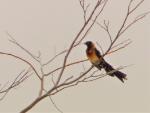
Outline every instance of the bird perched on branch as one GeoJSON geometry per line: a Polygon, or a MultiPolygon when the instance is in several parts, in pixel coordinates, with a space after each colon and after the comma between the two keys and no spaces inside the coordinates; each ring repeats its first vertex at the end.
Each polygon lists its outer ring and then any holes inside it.
{"type": "Polygon", "coordinates": [[[96,48],[94,44],[95,43],[90,42],[92,41],[89,41],[85,42],[86,47],[87,45],[86,53],[88,58],[92,64],[100,70],[103,69],[109,74],[107,75],[113,76],[111,77],[115,76],[124,83],[124,79],[125,80],[127,75],[126,74],[114,69],[110,64],[106,62],[100,53],[96,48]]]}

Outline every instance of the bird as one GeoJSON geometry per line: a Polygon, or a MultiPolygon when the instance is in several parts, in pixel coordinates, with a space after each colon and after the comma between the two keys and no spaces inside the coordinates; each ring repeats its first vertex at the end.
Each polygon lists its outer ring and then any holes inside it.
{"type": "Polygon", "coordinates": [[[87,56],[89,61],[97,68],[100,70],[103,69],[107,72],[105,73],[109,73],[107,74],[113,77],[115,76],[124,83],[124,80],[127,80],[126,76],[127,76],[126,74],[118,70],[116,70],[107,62],[105,60],[98,49],[96,48],[95,44],[91,41],[86,41],[84,44],[87,46],[86,53],[87,56]]]}

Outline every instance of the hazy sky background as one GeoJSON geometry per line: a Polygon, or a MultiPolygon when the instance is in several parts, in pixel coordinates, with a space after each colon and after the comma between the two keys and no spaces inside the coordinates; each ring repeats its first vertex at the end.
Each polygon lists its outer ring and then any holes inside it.
{"type": "MultiPolygon", "coordinates": [[[[128,76],[128,80],[123,84],[116,78],[106,77],[90,83],[84,83],[72,88],[63,91],[52,97],[62,111],[67,112],[87,113],[104,112],[150,112],[150,46],[150,14],[146,18],[134,25],[123,35],[119,41],[125,40],[129,38],[133,41],[133,43],[121,51],[105,57],[105,59],[115,67],[123,65],[127,65],[134,64],[134,65],[123,70],[128,76]]],[[[24,52],[19,48],[12,44],[8,40],[9,38],[4,31],[7,31],[20,43],[26,48],[36,55],[40,50],[42,54],[42,61],[45,62],[54,56],[55,50],[58,52],[69,46],[70,43],[80,29],[83,23],[82,9],[80,8],[78,0],[0,0],[0,51],[13,53],[27,59],[36,66],[37,64],[24,52]]],[[[38,94],[39,88],[39,82],[33,74],[30,78],[21,85],[10,92],[4,100],[0,102],[0,113],[9,112],[18,112],[27,106],[35,99],[38,94]]],[[[109,1],[104,11],[98,20],[101,22],[105,19],[110,21],[110,28],[113,38],[116,34],[116,32],[120,26],[123,18],[124,18],[129,0],[109,0],[109,1]]],[[[23,69],[29,67],[20,61],[4,56],[0,55],[0,83],[3,84],[11,80],[23,69]]],[[[83,41],[91,40],[94,42],[99,42],[105,50],[108,46],[109,42],[107,35],[99,26],[95,25],[88,35],[83,41]]],[[[58,112],[51,103],[49,99],[46,98],[34,107],[30,112],[58,112]]],[[[82,45],[74,51],[70,56],[69,61],[74,61],[86,58],[85,52],[86,46],[82,45]]],[[[145,0],[145,2],[138,8],[130,19],[131,22],[137,14],[141,14],[143,12],[150,11],[150,0],[145,0]]],[[[75,66],[68,69],[69,71],[63,75],[65,76],[70,76],[78,74],[82,71],[82,66],[75,66]]],[[[62,65],[61,58],[50,65],[44,70],[47,72],[58,66],[62,65]]],[[[94,6],[94,0],[87,0],[92,4],[89,10],[94,6]]],[[[90,66],[89,62],[86,63],[86,69],[90,66]]],[[[49,87],[50,78],[47,82],[47,87],[49,87]]]]}

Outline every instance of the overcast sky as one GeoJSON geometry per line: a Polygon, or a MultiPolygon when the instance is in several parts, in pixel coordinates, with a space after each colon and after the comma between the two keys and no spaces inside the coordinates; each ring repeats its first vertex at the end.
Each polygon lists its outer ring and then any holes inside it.
{"type": "MultiPolygon", "coordinates": [[[[125,40],[129,38],[134,42],[126,48],[120,51],[106,57],[105,59],[115,67],[133,64],[132,66],[123,70],[121,70],[127,74],[128,79],[123,85],[117,78],[113,78],[109,76],[90,83],[84,83],[78,86],[63,91],[52,97],[62,111],[76,113],[83,112],[81,113],[115,112],[150,112],[150,46],[150,15],[134,25],[123,35],[119,41],[125,40]]],[[[12,44],[8,40],[9,38],[5,31],[7,31],[20,43],[26,48],[36,55],[37,55],[40,50],[42,54],[42,61],[45,62],[54,56],[55,51],[58,52],[68,47],[70,43],[80,29],[83,23],[83,13],[77,0],[0,0],[0,51],[14,53],[27,59],[36,65],[28,55],[19,48],[12,44]]],[[[30,78],[21,85],[10,92],[3,101],[0,102],[0,113],[9,112],[18,112],[27,106],[35,99],[38,94],[39,88],[39,82],[33,74],[30,78]]],[[[129,0],[109,0],[109,1],[104,11],[98,20],[101,22],[105,19],[110,21],[110,29],[113,37],[114,37],[126,13],[127,7],[129,0]]],[[[0,55],[0,83],[3,84],[13,79],[23,69],[28,67],[25,64],[17,60],[12,59],[12,58],[0,55]]],[[[99,26],[95,25],[94,27],[83,41],[91,40],[94,42],[99,42],[105,50],[108,46],[109,42],[107,35],[99,26]]],[[[48,98],[42,101],[33,108],[30,112],[58,112],[54,107],[48,98]]],[[[79,60],[86,58],[85,51],[85,46],[81,45],[75,52],[71,54],[69,61],[79,60]]],[[[146,0],[134,13],[129,20],[129,23],[137,15],[150,10],[150,1],[146,0]]],[[[83,66],[75,66],[64,75],[76,74],[81,72],[83,66]]],[[[59,59],[45,69],[46,72],[58,66],[62,65],[62,60],[59,59]]],[[[92,3],[88,10],[90,11],[94,4],[93,0],[88,0],[89,3],[92,3]]],[[[91,66],[89,62],[87,62],[85,67],[91,66]]],[[[49,86],[50,78],[47,82],[47,86],[49,86]]]]}

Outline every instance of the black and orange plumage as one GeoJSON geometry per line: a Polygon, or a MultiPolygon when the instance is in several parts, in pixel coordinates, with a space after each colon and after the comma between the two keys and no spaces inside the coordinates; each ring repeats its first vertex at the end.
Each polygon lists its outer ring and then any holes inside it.
{"type": "Polygon", "coordinates": [[[114,76],[115,76],[120,80],[123,82],[124,82],[124,78],[125,80],[127,75],[124,73],[120,71],[118,71],[113,68],[110,64],[106,62],[100,53],[95,46],[94,43],[90,42],[92,41],[88,41],[84,43],[87,45],[86,53],[88,58],[92,64],[100,70],[103,69],[108,73],[108,72],[112,72],[113,73],[109,74],[109,75],[113,77],[114,76]],[[112,71],[114,70],[116,71],[113,72],[112,71]]]}

